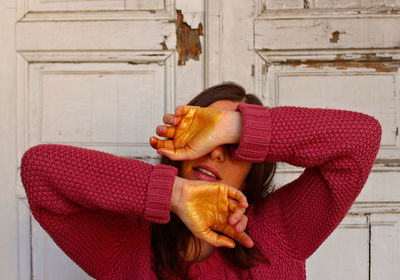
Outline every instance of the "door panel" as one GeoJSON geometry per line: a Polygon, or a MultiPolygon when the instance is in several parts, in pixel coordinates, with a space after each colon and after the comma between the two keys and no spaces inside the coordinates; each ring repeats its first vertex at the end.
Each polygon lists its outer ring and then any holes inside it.
{"type": "Polygon", "coordinates": [[[368,279],[369,271],[369,225],[366,217],[352,216],[348,216],[343,220],[341,224],[329,237],[321,246],[308,260],[306,265],[307,269],[307,279],[312,280],[319,280],[323,274],[323,280],[352,279],[368,279]]]}
{"type": "Polygon", "coordinates": [[[33,270],[32,273],[32,279],[56,279],[85,280],[94,279],[85,273],[69,258],[65,254],[54,242],[38,223],[33,218],[32,223],[32,265],[33,270]]]}
{"type": "Polygon", "coordinates": [[[333,15],[327,10],[327,14],[319,14],[314,16],[306,14],[299,18],[294,18],[289,15],[278,17],[274,14],[270,16],[269,13],[260,15],[255,24],[255,48],[262,49],[276,50],[310,49],[345,48],[353,49],[370,48],[395,48],[399,45],[400,35],[397,30],[400,20],[396,15],[392,17],[388,16],[382,17],[378,15],[369,15],[353,17],[344,13],[341,18],[338,14],[333,15]]]}
{"type": "MultiPolygon", "coordinates": [[[[388,214],[392,211],[399,213],[400,195],[396,185],[400,178],[399,174],[400,143],[398,137],[399,117],[399,58],[397,49],[399,32],[393,30],[398,26],[399,16],[381,15],[385,13],[384,7],[379,13],[367,8],[358,13],[353,10],[345,9],[350,2],[338,1],[337,5],[324,1],[310,1],[309,7],[287,10],[281,7],[270,11],[264,5],[255,21],[255,52],[262,58],[257,61],[256,83],[262,84],[255,87],[268,106],[293,105],[297,106],[348,109],[372,115],[380,121],[383,131],[380,151],[371,175],[363,191],[347,217],[338,228],[307,262],[307,275],[313,279],[367,279],[371,276],[377,279],[397,279],[398,266],[394,265],[398,260],[392,249],[386,252],[388,239],[399,241],[399,236],[393,236],[393,227],[376,227],[372,221],[373,218],[379,220],[378,225],[392,215],[398,219],[400,214],[388,214]],[[365,222],[351,226],[346,225],[352,214],[360,215],[360,219],[367,218],[365,222]],[[379,262],[383,256],[391,260],[387,263],[379,262]],[[392,236],[384,241],[384,236],[392,236]]],[[[278,176],[285,178],[300,174],[301,170],[282,164],[278,176]]]]}
{"type": "Polygon", "coordinates": [[[104,10],[122,10],[120,11],[129,10],[147,11],[150,10],[161,10],[165,9],[166,5],[169,5],[173,2],[169,0],[165,1],[161,0],[75,0],[71,1],[65,0],[30,0],[29,5],[29,11],[84,11],[91,10],[95,11],[104,10]]]}
{"type": "Polygon", "coordinates": [[[260,1],[256,1],[259,6],[261,10],[276,10],[305,9],[321,9],[325,8],[338,10],[339,9],[364,8],[383,8],[400,7],[400,1],[396,0],[292,0],[280,0],[276,1],[272,0],[262,0],[260,1]]]}
{"type": "Polygon", "coordinates": [[[39,143],[57,143],[92,148],[123,156],[135,157],[156,156],[155,152],[148,144],[148,140],[153,134],[153,130],[159,123],[164,113],[173,109],[170,102],[173,92],[165,86],[165,74],[166,68],[164,63],[156,63],[135,65],[124,63],[88,63],[82,64],[60,63],[45,64],[37,63],[31,65],[29,70],[30,76],[30,90],[29,145],[33,146],[39,143]]]}
{"type": "MultiPolygon", "coordinates": [[[[185,66],[178,68],[178,56],[176,52],[176,9],[182,10],[183,21],[198,19],[202,21],[205,5],[192,5],[187,1],[157,0],[87,1],[20,0],[20,18],[16,25],[16,47],[18,54],[18,123],[19,137],[17,146],[19,163],[24,151],[35,145],[43,143],[58,143],[95,149],[156,164],[160,158],[149,145],[148,140],[161,120],[164,113],[173,111],[177,102],[186,103],[191,96],[203,89],[204,61],[201,54],[198,61],[188,60],[185,66]]],[[[21,252],[21,279],[91,279],[59,249],[33,218],[27,227],[29,214],[26,210],[26,198],[22,185],[18,182],[16,191],[21,201],[21,206],[24,210],[19,213],[21,252]],[[22,265],[32,267],[32,271],[25,269],[22,265]],[[28,239],[31,246],[25,246],[28,239]]]]}
{"type": "MultiPolygon", "coordinates": [[[[378,157],[385,158],[400,158],[400,147],[397,138],[397,128],[400,117],[398,110],[400,103],[398,88],[399,74],[397,70],[399,66],[396,62],[388,66],[382,64],[373,69],[369,63],[353,65],[351,61],[337,63],[326,61],[327,62],[291,63],[273,64],[269,66],[264,87],[267,106],[294,106],[332,108],[362,112],[373,116],[381,123],[383,130],[381,144],[381,150],[378,157]]],[[[264,52],[259,53],[268,60],[269,56],[264,52]]]]}
{"type": "MultiPolygon", "coordinates": [[[[90,21],[83,21],[79,20],[69,21],[41,21],[35,18],[35,20],[20,21],[17,25],[17,47],[19,51],[29,50],[42,51],[63,51],[86,50],[90,51],[101,50],[117,50],[121,51],[126,50],[132,51],[145,50],[149,51],[149,56],[153,50],[167,50],[175,47],[175,24],[163,19],[129,21],[125,20],[113,20],[109,19],[90,21]],[[143,33],[144,30],[149,30],[150,32],[143,33]]],[[[112,57],[108,59],[112,62],[112,57]]]]}
{"type": "MultiPolygon", "coordinates": [[[[287,105],[347,109],[363,112],[372,115],[379,120],[383,128],[382,145],[367,184],[345,219],[338,228],[307,262],[307,274],[310,279],[399,279],[399,253],[400,182],[399,97],[400,34],[398,30],[400,1],[358,1],[218,0],[193,1],[183,0],[18,0],[19,18],[16,27],[18,116],[17,163],[21,159],[23,152],[31,146],[42,143],[60,143],[91,148],[156,163],[157,155],[147,146],[147,140],[164,112],[171,112],[176,105],[185,103],[205,86],[210,86],[225,81],[237,82],[261,98],[266,106],[287,105]],[[177,41],[177,10],[182,14],[184,23],[192,32],[196,29],[202,49],[198,60],[185,61],[185,65],[178,66],[177,41]],[[205,38],[200,35],[200,26],[204,22],[205,38]]],[[[35,221],[30,219],[26,204],[26,198],[21,184],[18,179],[16,190],[19,200],[19,245],[20,279],[77,279],[90,279],[56,247],[35,221]]],[[[275,181],[279,187],[300,175],[302,169],[280,163],[275,181]]],[[[192,42],[182,46],[189,51],[192,42]]]]}
{"type": "MultiPolygon", "coordinates": [[[[222,81],[239,81],[250,92],[255,92],[267,106],[282,106],[287,105],[344,109],[352,110],[372,115],[380,121],[383,131],[381,146],[377,159],[364,189],[339,227],[307,262],[307,274],[310,279],[363,279],[384,275],[383,279],[398,279],[398,256],[394,253],[400,240],[400,235],[394,234],[397,223],[393,222],[386,226],[386,218],[395,221],[400,217],[400,194],[398,186],[400,179],[399,104],[399,74],[400,58],[398,48],[400,40],[399,25],[399,1],[272,1],[268,0],[242,1],[210,0],[206,9],[208,23],[213,25],[208,34],[206,70],[209,76],[208,85],[222,81]]],[[[274,181],[278,187],[298,177],[303,169],[280,163],[274,181]]]]}
{"type": "Polygon", "coordinates": [[[400,263],[400,245],[399,241],[400,231],[400,215],[385,213],[387,214],[372,214],[370,218],[371,224],[371,280],[386,279],[399,279],[400,275],[400,269],[398,264],[400,263]]]}

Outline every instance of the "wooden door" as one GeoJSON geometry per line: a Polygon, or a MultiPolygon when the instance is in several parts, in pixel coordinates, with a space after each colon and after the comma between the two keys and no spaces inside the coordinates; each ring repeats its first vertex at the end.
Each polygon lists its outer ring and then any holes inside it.
{"type": "MultiPolygon", "coordinates": [[[[400,153],[399,128],[400,114],[399,83],[400,1],[370,0],[366,1],[284,0],[266,0],[244,1],[208,0],[206,8],[206,83],[210,85],[223,81],[237,81],[260,97],[267,106],[293,105],[298,106],[347,109],[366,113],[378,119],[383,127],[381,147],[367,184],[348,214],[338,228],[307,262],[307,279],[399,279],[400,275],[400,173],[400,153]]],[[[280,163],[275,183],[279,186],[298,177],[302,169],[280,163]]]]}
{"type": "MultiPolygon", "coordinates": [[[[375,116],[383,126],[382,146],[366,186],[349,213],[339,227],[307,262],[307,279],[399,279],[400,275],[400,158],[398,129],[399,125],[399,14],[400,2],[395,0],[330,1],[320,0],[245,0],[209,0],[201,1],[179,0],[18,0],[18,20],[16,27],[17,72],[14,77],[17,82],[18,110],[18,137],[15,145],[18,155],[13,162],[19,162],[24,151],[33,145],[51,142],[87,147],[156,163],[156,155],[147,145],[147,140],[164,112],[171,111],[176,105],[185,103],[205,86],[210,86],[223,81],[235,81],[260,97],[267,106],[292,105],[314,107],[331,107],[355,110],[375,116]]],[[[90,279],[59,250],[30,216],[22,186],[17,182],[16,192],[19,200],[19,279],[90,279]]],[[[275,182],[280,185],[297,177],[302,170],[282,163],[275,182]]]]}
{"type": "MultiPolygon", "coordinates": [[[[159,0],[55,0],[20,0],[19,20],[16,25],[16,43],[18,67],[19,102],[18,115],[19,134],[17,146],[19,163],[24,150],[41,143],[58,143],[96,149],[122,156],[135,158],[157,164],[158,156],[148,145],[148,140],[166,112],[172,112],[177,104],[183,104],[204,87],[204,61],[201,48],[203,44],[202,28],[204,4],[187,1],[159,0]],[[190,37],[186,42],[184,36],[190,37]]],[[[19,183],[16,190],[20,199],[19,230],[21,279],[91,279],[67,257],[53,242],[34,219],[30,217],[23,188],[19,183]]]]}

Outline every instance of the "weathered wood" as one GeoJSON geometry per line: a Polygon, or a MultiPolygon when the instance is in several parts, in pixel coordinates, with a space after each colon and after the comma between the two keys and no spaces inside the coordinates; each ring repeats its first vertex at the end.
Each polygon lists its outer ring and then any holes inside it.
{"type": "Polygon", "coordinates": [[[203,26],[200,22],[196,28],[192,28],[188,23],[184,21],[184,17],[181,10],[177,10],[176,32],[177,40],[177,44],[176,49],[179,56],[178,61],[178,65],[185,65],[189,59],[199,60],[202,49],[200,38],[203,34],[203,26]]]}
{"type": "MultiPolygon", "coordinates": [[[[161,0],[93,0],[89,1],[85,0],[76,0],[72,1],[64,0],[30,0],[29,7],[31,11],[68,11],[91,10],[97,11],[102,10],[124,10],[128,9],[133,10],[160,10],[165,8],[165,1],[161,0]]],[[[28,2],[29,0],[23,0],[28,2]]]]}
{"type": "MultiPolygon", "coordinates": [[[[398,31],[400,2],[396,0],[329,0],[279,1],[264,0],[248,1],[206,0],[206,8],[203,1],[174,0],[19,0],[15,40],[12,0],[7,0],[6,18],[12,17],[12,24],[4,25],[8,30],[5,42],[1,48],[6,62],[0,68],[6,75],[6,93],[1,112],[4,120],[16,114],[18,118],[18,131],[12,121],[8,131],[9,137],[1,139],[6,150],[7,164],[1,163],[6,178],[19,172],[18,166],[8,167],[8,162],[19,162],[24,151],[32,145],[45,142],[57,142],[93,148],[156,163],[154,152],[145,144],[147,136],[159,121],[161,112],[172,111],[176,104],[184,104],[204,87],[224,81],[235,81],[262,98],[266,105],[299,105],[311,107],[331,107],[354,110],[371,114],[378,118],[383,128],[382,147],[366,185],[344,221],[307,263],[308,279],[368,279],[369,274],[373,280],[383,275],[385,279],[397,280],[400,274],[396,265],[399,261],[398,221],[400,213],[400,192],[398,186],[400,176],[398,127],[400,122],[399,113],[399,89],[400,35],[398,31]],[[197,60],[187,60],[186,64],[178,67],[179,56],[176,50],[176,10],[180,10],[190,30],[198,29],[200,23],[204,28],[205,36],[198,36],[202,51],[197,60]],[[18,75],[13,64],[14,40],[18,52],[18,75]],[[142,121],[145,128],[136,120],[142,114],[150,117],[142,121]],[[141,135],[131,132],[134,127],[141,127],[141,135]],[[17,114],[14,105],[18,99],[17,114]]],[[[14,236],[18,236],[20,246],[19,255],[21,280],[30,280],[32,274],[36,279],[88,279],[86,275],[61,252],[35,223],[30,227],[24,192],[20,184],[16,183],[16,194],[2,193],[3,205],[9,205],[11,196],[19,196],[19,235],[11,230],[14,236]]],[[[303,169],[281,164],[274,181],[279,186],[298,177],[303,169]]],[[[16,253],[8,247],[0,253],[8,257],[16,253]]],[[[5,275],[10,279],[17,278],[7,266],[5,275]]],[[[16,228],[15,221],[7,220],[8,228],[16,228]]],[[[3,191],[15,181],[6,179],[3,191]]],[[[9,232],[0,236],[7,239],[9,232]]]]}
{"type": "Polygon", "coordinates": [[[44,51],[75,50],[156,50],[175,49],[176,43],[175,24],[166,20],[154,21],[127,21],[78,21],[36,22],[18,22],[16,28],[17,35],[16,44],[17,51],[44,51]]]}
{"type": "Polygon", "coordinates": [[[292,50],[315,49],[357,49],[380,48],[396,48],[400,47],[400,32],[398,32],[398,26],[400,26],[400,17],[396,16],[346,17],[339,17],[329,18],[327,14],[326,18],[320,16],[315,18],[281,19],[272,19],[260,17],[255,21],[255,48],[259,50],[292,50]]]}

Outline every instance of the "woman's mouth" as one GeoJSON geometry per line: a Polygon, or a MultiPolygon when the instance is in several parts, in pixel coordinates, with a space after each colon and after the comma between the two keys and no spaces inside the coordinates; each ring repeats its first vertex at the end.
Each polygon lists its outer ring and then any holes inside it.
{"type": "Polygon", "coordinates": [[[195,172],[196,176],[199,180],[215,182],[219,181],[220,179],[217,172],[210,167],[201,166],[203,167],[198,166],[198,167],[193,168],[194,172],[195,172]]]}

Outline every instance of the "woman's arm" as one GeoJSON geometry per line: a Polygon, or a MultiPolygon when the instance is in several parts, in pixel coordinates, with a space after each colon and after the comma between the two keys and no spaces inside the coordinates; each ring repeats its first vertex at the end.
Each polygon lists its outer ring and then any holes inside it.
{"type": "Polygon", "coordinates": [[[221,144],[236,144],[240,142],[239,146],[232,146],[233,159],[257,162],[268,161],[275,162],[279,161],[306,168],[304,172],[298,179],[283,187],[255,206],[249,217],[248,227],[250,236],[267,251],[271,242],[295,258],[304,259],[311,255],[338,225],[345,215],[360,192],[365,183],[379,148],[381,133],[381,128],[378,121],[369,116],[359,113],[340,110],[316,109],[293,107],[277,107],[268,109],[263,106],[240,104],[237,112],[224,111],[220,115],[212,114],[212,120],[200,122],[207,116],[203,108],[196,107],[178,108],[174,115],[166,115],[164,121],[168,126],[160,126],[157,130],[158,136],[166,136],[173,139],[169,140],[151,139],[152,146],[171,158],[190,159],[194,152],[197,156],[205,154],[221,144]],[[195,117],[201,129],[195,131],[189,130],[180,124],[187,122],[192,123],[195,117]],[[194,111],[188,119],[183,113],[194,111]],[[206,139],[209,141],[196,141],[199,139],[206,139]]]}
{"type": "Polygon", "coordinates": [[[252,247],[252,240],[243,232],[236,232],[231,226],[227,226],[220,221],[231,213],[244,212],[239,209],[247,207],[246,197],[239,191],[222,184],[189,181],[176,176],[177,171],[174,167],[162,165],[155,166],[135,160],[119,157],[101,152],[63,145],[40,145],[27,150],[22,160],[21,175],[33,216],[65,252],[69,256],[90,275],[96,278],[102,277],[124,251],[134,250],[137,255],[150,259],[150,223],[168,223],[170,216],[170,210],[176,213],[195,235],[210,242],[215,246],[234,246],[233,241],[224,235],[217,234],[211,230],[217,230],[247,246],[252,247]],[[219,199],[211,201],[215,193],[219,199]]]}
{"type": "MultiPolygon", "coordinates": [[[[140,250],[140,246],[149,246],[151,236],[142,232],[148,232],[151,222],[164,223],[169,221],[170,201],[172,187],[177,170],[173,167],[160,165],[154,166],[143,162],[119,157],[96,151],[68,146],[56,145],[40,145],[32,148],[26,152],[22,160],[21,175],[32,213],[36,219],[62,249],[89,274],[96,278],[102,276],[128,243],[135,238],[147,238],[134,250],[140,250]]],[[[149,247],[146,252],[150,254],[149,247]]]]}
{"type": "Polygon", "coordinates": [[[249,218],[248,230],[250,235],[267,252],[271,242],[296,259],[307,259],[340,223],[365,184],[379,148],[381,133],[381,127],[376,119],[360,113],[338,110],[279,107],[268,109],[258,106],[240,105],[243,127],[240,145],[233,153],[237,160],[284,162],[307,168],[299,178],[278,190],[262,201],[256,204],[249,218]]]}

